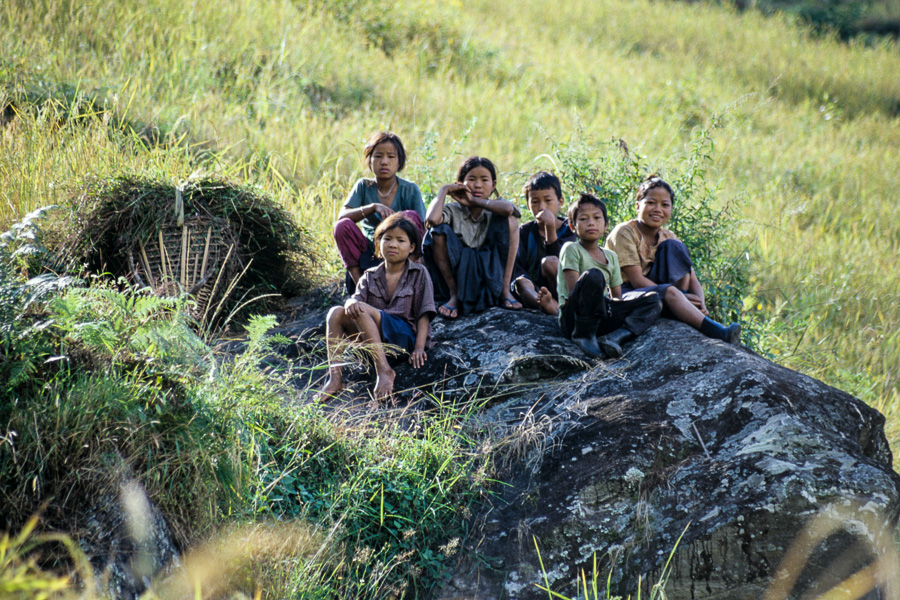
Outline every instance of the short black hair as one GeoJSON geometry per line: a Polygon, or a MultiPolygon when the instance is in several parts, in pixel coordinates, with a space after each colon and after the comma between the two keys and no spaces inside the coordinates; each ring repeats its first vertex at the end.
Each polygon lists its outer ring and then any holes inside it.
{"type": "Polygon", "coordinates": [[[535,191],[551,189],[555,192],[557,199],[561,202],[563,201],[561,189],[561,183],[559,179],[555,174],[543,170],[532,175],[523,187],[523,193],[527,200],[530,192],[535,191]]]}
{"type": "Polygon", "coordinates": [[[419,232],[416,226],[400,212],[396,212],[384,219],[377,227],[374,233],[375,256],[379,258],[383,258],[380,254],[380,242],[385,233],[391,229],[400,228],[408,237],[410,241],[414,246],[411,256],[415,258],[421,256],[421,242],[419,232]]]}
{"type": "Polygon", "coordinates": [[[578,199],[570,205],[567,213],[567,217],[571,228],[574,230],[575,224],[577,220],[578,209],[582,206],[589,204],[596,206],[600,208],[607,224],[608,224],[608,217],[605,203],[596,196],[589,193],[581,193],[578,199]]]}
{"type": "Polygon", "coordinates": [[[663,188],[668,191],[672,204],[675,204],[675,194],[671,186],[658,175],[655,173],[647,176],[645,180],[639,185],[636,195],[636,202],[640,202],[651,189],[659,187],[663,188]]]}
{"type": "Polygon", "coordinates": [[[393,144],[396,150],[398,157],[398,172],[403,170],[406,160],[406,153],[402,142],[399,137],[395,133],[388,131],[379,131],[372,135],[366,143],[364,149],[364,154],[367,164],[371,158],[376,146],[385,142],[389,142],[393,144]]]}

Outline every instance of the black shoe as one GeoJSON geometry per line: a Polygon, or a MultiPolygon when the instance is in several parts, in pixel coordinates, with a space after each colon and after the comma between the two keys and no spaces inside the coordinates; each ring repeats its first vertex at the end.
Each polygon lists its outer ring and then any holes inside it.
{"type": "Polygon", "coordinates": [[[596,334],[599,324],[599,319],[581,317],[575,316],[575,325],[572,334],[572,341],[582,349],[586,353],[591,356],[603,357],[603,352],[597,342],[596,334]]]}
{"type": "Polygon", "coordinates": [[[741,345],[741,338],[740,340],[741,333],[741,325],[738,323],[732,323],[727,327],[726,332],[726,336],[725,341],[730,344],[735,345],[741,345]]]}
{"type": "Polygon", "coordinates": [[[631,331],[624,328],[620,328],[598,339],[598,344],[608,358],[616,358],[622,355],[622,345],[634,337],[631,331]]]}

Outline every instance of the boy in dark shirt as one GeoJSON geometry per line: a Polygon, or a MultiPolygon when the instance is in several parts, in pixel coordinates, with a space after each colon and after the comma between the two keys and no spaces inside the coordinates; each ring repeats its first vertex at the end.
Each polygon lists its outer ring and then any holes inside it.
{"type": "Polygon", "coordinates": [[[575,234],[569,226],[568,220],[559,216],[562,200],[560,180],[553,174],[546,171],[539,171],[530,178],[523,189],[529,207],[534,217],[533,221],[519,226],[519,244],[514,270],[513,292],[525,306],[541,310],[547,314],[556,315],[558,309],[557,280],[559,251],[564,243],[577,240],[575,234]]]}

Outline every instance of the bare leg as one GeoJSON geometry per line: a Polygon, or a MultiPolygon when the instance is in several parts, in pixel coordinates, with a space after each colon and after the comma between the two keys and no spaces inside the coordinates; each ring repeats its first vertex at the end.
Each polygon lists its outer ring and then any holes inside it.
{"type": "Polygon", "coordinates": [[[328,373],[328,378],[325,385],[315,399],[323,400],[338,393],[344,389],[341,366],[336,358],[342,338],[346,338],[347,334],[344,321],[348,321],[342,306],[336,306],[329,311],[326,321],[326,343],[329,366],[328,373]]]}
{"type": "Polygon", "coordinates": [[[519,241],[519,234],[518,221],[515,216],[508,217],[509,225],[509,244],[507,252],[507,261],[504,269],[503,282],[501,293],[501,305],[505,305],[509,308],[521,308],[521,304],[513,296],[510,287],[519,241]]]}
{"type": "Polygon", "coordinates": [[[557,282],[559,259],[555,256],[548,256],[541,260],[541,271],[543,279],[547,282],[547,289],[554,294],[557,290],[557,282]]]}
{"type": "Polygon", "coordinates": [[[519,297],[524,305],[529,308],[536,309],[540,308],[538,301],[538,294],[532,281],[525,276],[521,276],[514,281],[516,293],[519,297]]]}
{"type": "Polygon", "coordinates": [[[664,301],[665,303],[677,319],[699,330],[704,318],[703,313],[687,299],[681,291],[674,286],[670,286],[665,292],[664,301]]]}
{"type": "Polygon", "coordinates": [[[381,312],[365,303],[363,314],[355,321],[360,333],[361,340],[368,344],[373,355],[377,377],[374,395],[377,400],[384,400],[389,398],[393,391],[393,385],[395,377],[395,372],[389,365],[385,354],[380,332],[381,312]]]}
{"type": "MultiPolygon", "coordinates": [[[[458,286],[451,267],[449,258],[449,254],[446,243],[446,236],[439,234],[433,234],[432,255],[439,272],[449,288],[450,293],[450,297],[446,305],[456,308],[459,308],[458,295],[458,286]]],[[[453,317],[452,311],[444,306],[437,308],[441,315],[448,317],[453,317]]]]}
{"type": "Polygon", "coordinates": [[[552,294],[547,287],[541,287],[541,288],[537,295],[537,299],[541,310],[547,314],[554,315],[554,316],[558,314],[559,305],[557,300],[553,298],[552,294]]]}

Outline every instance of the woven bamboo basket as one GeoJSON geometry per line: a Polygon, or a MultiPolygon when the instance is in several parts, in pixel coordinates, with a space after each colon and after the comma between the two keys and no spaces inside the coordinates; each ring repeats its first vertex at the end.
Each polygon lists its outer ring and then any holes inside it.
{"type": "Polygon", "coordinates": [[[129,267],[135,284],[152,288],[155,294],[165,296],[179,296],[186,293],[194,297],[196,303],[191,315],[203,325],[215,319],[218,308],[231,292],[241,271],[238,238],[230,223],[225,219],[206,216],[195,216],[187,218],[165,222],[149,239],[138,240],[129,253],[129,267]]]}

